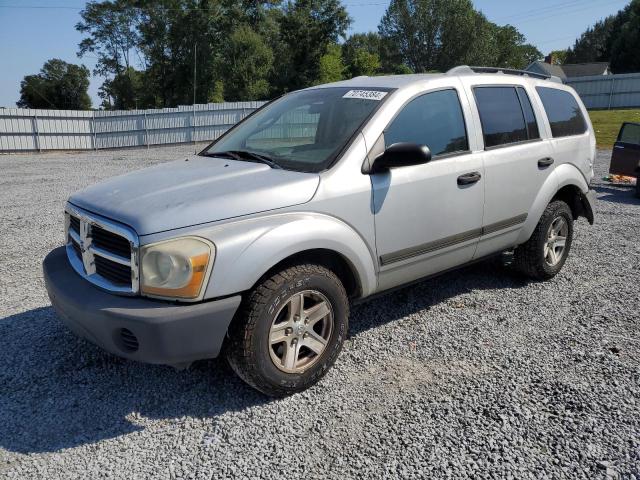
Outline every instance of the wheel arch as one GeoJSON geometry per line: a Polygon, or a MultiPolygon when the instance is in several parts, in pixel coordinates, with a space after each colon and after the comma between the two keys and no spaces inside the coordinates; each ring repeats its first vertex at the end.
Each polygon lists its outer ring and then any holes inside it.
{"type": "Polygon", "coordinates": [[[560,200],[564,201],[571,209],[574,221],[581,217],[586,218],[590,224],[594,224],[594,216],[587,202],[585,202],[583,193],[577,185],[573,184],[568,184],[560,188],[551,201],[560,200]]]}
{"type": "Polygon", "coordinates": [[[308,263],[322,266],[333,272],[340,280],[345,288],[349,298],[359,298],[362,294],[362,285],[356,269],[350,261],[345,256],[334,250],[323,248],[315,248],[301,251],[293,254],[281,260],[266,271],[254,284],[252,288],[258,284],[276,273],[285,269],[291,266],[308,263]]]}
{"type": "Polygon", "coordinates": [[[364,239],[350,226],[338,219],[327,215],[314,213],[302,213],[281,215],[259,221],[252,226],[244,225],[229,229],[217,237],[216,245],[218,253],[204,298],[214,298],[249,291],[266,276],[289,265],[302,262],[321,265],[333,271],[343,282],[346,289],[352,299],[367,296],[374,292],[377,284],[375,257],[364,239]]]}
{"type": "Polygon", "coordinates": [[[517,243],[522,244],[530,238],[544,211],[548,204],[556,199],[561,199],[567,203],[571,209],[575,220],[582,215],[592,224],[594,220],[593,213],[585,196],[589,189],[588,183],[578,168],[571,164],[562,164],[555,169],[540,189],[531,207],[526,221],[517,243]]]}

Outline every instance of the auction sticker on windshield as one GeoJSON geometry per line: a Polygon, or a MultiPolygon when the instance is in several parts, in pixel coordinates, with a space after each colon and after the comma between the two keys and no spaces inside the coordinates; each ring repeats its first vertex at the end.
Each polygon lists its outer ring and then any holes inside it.
{"type": "Polygon", "coordinates": [[[361,99],[365,99],[379,101],[383,99],[387,94],[389,92],[381,91],[359,90],[350,90],[342,97],[344,98],[361,99]]]}

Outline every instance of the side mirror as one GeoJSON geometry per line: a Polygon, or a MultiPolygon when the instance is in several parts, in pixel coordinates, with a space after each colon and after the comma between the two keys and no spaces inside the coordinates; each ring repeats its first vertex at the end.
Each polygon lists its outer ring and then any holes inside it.
{"type": "Polygon", "coordinates": [[[376,173],[393,168],[408,166],[418,165],[427,163],[431,161],[432,157],[430,150],[426,145],[420,145],[412,143],[395,143],[390,146],[374,160],[372,167],[372,173],[376,173]]]}

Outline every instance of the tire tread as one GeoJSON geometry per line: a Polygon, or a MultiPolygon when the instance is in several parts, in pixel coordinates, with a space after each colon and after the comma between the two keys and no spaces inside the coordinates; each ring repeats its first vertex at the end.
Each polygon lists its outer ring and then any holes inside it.
{"type": "MultiPolygon", "coordinates": [[[[514,254],[514,268],[526,276],[536,280],[546,280],[551,278],[556,275],[562,266],[555,272],[551,273],[544,268],[544,259],[541,259],[539,250],[541,243],[546,242],[547,228],[547,221],[561,213],[566,213],[571,221],[573,217],[570,207],[563,201],[556,200],[549,203],[532,234],[528,241],[516,248],[514,254]]],[[[570,224],[567,252],[567,256],[571,245],[573,228],[570,224]]]]}
{"type": "MultiPolygon", "coordinates": [[[[230,337],[226,352],[227,361],[235,372],[241,379],[254,388],[268,395],[275,397],[283,397],[292,394],[291,388],[279,387],[267,382],[257,374],[258,370],[255,360],[256,356],[252,346],[252,340],[262,309],[266,307],[271,297],[289,282],[302,275],[318,275],[323,276],[336,285],[342,293],[342,299],[345,303],[345,309],[348,318],[349,307],[347,294],[342,283],[334,272],[322,266],[314,264],[299,264],[287,268],[262,281],[250,292],[242,304],[239,318],[233,322],[230,332],[230,337]]],[[[311,385],[303,385],[298,391],[304,389],[311,385]]]]}

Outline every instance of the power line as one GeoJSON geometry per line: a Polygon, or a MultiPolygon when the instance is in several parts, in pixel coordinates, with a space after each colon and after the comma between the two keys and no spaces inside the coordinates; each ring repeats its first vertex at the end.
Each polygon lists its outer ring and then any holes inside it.
{"type": "Polygon", "coordinates": [[[513,14],[503,17],[499,17],[493,20],[499,21],[508,20],[516,18],[526,17],[535,14],[548,10],[553,11],[567,7],[579,5],[584,5],[584,0],[574,0],[567,2],[563,2],[547,6],[513,14]]]}
{"type": "MultiPolygon", "coordinates": [[[[550,14],[547,12],[544,16],[531,17],[527,18],[517,21],[518,25],[529,23],[535,21],[540,21],[556,17],[558,16],[558,13],[556,12],[550,14]]],[[[563,15],[579,13],[585,11],[589,10],[596,5],[592,5],[587,7],[576,8],[562,12],[563,15]]],[[[599,4],[596,6],[604,6],[612,4],[619,3],[627,0],[614,0],[599,4]]]]}

